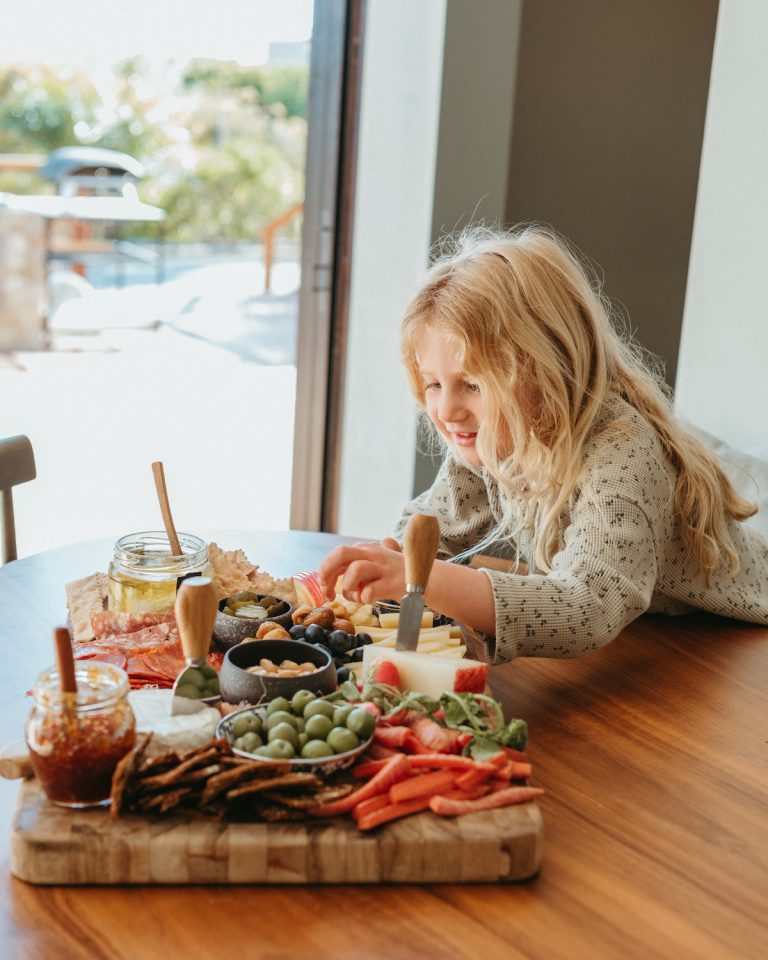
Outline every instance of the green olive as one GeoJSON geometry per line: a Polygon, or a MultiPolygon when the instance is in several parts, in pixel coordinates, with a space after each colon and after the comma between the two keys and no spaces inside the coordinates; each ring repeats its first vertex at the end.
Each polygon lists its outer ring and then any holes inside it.
{"type": "Polygon", "coordinates": [[[200,688],[192,684],[187,683],[183,683],[177,687],[175,692],[177,696],[192,699],[200,699],[202,693],[200,688]]]}
{"type": "Polygon", "coordinates": [[[306,721],[305,731],[309,739],[326,739],[329,733],[334,727],[333,721],[328,717],[322,714],[315,714],[306,721]]]}
{"type": "Polygon", "coordinates": [[[267,705],[266,712],[268,716],[279,710],[280,711],[290,711],[291,707],[290,701],[284,697],[276,697],[267,705]]]}
{"type": "Polygon", "coordinates": [[[208,663],[203,663],[199,669],[200,671],[206,679],[217,678],[218,675],[215,669],[212,665],[208,663]]]}
{"type": "Polygon", "coordinates": [[[309,740],[301,749],[301,757],[308,759],[318,759],[332,756],[334,752],[325,740],[309,740]]]}
{"type": "Polygon", "coordinates": [[[320,699],[315,699],[307,704],[304,709],[303,715],[306,720],[317,714],[321,714],[329,718],[333,718],[334,707],[330,702],[320,699]]]}
{"type": "Polygon", "coordinates": [[[263,746],[263,740],[256,732],[248,732],[236,741],[235,746],[245,752],[252,753],[259,747],[263,746]]]}
{"type": "Polygon", "coordinates": [[[353,711],[355,709],[353,705],[347,704],[342,706],[336,707],[333,714],[333,726],[343,726],[347,725],[347,718],[353,711]]]}
{"type": "Polygon", "coordinates": [[[293,744],[287,740],[275,739],[267,743],[266,747],[258,749],[266,751],[265,755],[275,759],[290,759],[295,756],[295,748],[293,744]]]}
{"type": "Polygon", "coordinates": [[[272,742],[276,740],[284,740],[290,742],[294,748],[298,746],[298,733],[293,725],[286,723],[280,723],[269,729],[268,736],[268,741],[272,742]]]}
{"type": "Polygon", "coordinates": [[[298,735],[298,745],[301,750],[304,746],[308,741],[308,737],[306,733],[300,732],[298,735]]]}
{"type": "Polygon", "coordinates": [[[358,737],[350,730],[344,727],[334,727],[327,736],[327,743],[332,748],[335,753],[345,753],[354,749],[358,746],[360,742],[358,737]]]}
{"type": "Polygon", "coordinates": [[[277,711],[274,713],[267,716],[265,723],[266,730],[268,730],[280,723],[287,723],[297,729],[296,718],[293,714],[287,711],[277,711]]]}
{"type": "Polygon", "coordinates": [[[248,732],[252,731],[258,734],[262,734],[263,726],[261,718],[256,713],[248,712],[239,715],[234,721],[231,728],[232,735],[236,738],[241,737],[248,732]]]}
{"type": "Polygon", "coordinates": [[[374,715],[364,708],[357,707],[350,712],[346,719],[346,727],[363,740],[368,739],[373,733],[376,723],[374,715]]]}
{"type": "Polygon", "coordinates": [[[303,715],[303,712],[308,703],[316,699],[317,699],[316,694],[309,690],[298,690],[293,696],[291,700],[291,710],[298,715],[303,715]]]}
{"type": "Polygon", "coordinates": [[[201,690],[205,684],[207,678],[203,675],[202,670],[194,667],[188,667],[183,674],[183,684],[191,684],[201,690]]]}

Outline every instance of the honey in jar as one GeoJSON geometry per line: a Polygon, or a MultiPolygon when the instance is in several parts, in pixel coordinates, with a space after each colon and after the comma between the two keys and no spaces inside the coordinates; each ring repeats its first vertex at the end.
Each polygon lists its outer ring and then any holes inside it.
{"type": "Polygon", "coordinates": [[[25,733],[32,767],[48,799],[60,806],[82,808],[109,804],[112,778],[116,765],[135,744],[135,716],[128,700],[129,682],[126,672],[109,663],[92,660],[76,664],[75,674],[77,693],[62,693],[58,671],[52,667],[40,675],[34,688],[34,705],[27,721],[25,733]]]}
{"type": "Polygon", "coordinates": [[[166,532],[152,531],[126,535],[116,542],[113,559],[108,570],[108,609],[118,612],[137,612],[168,613],[173,610],[178,584],[188,576],[212,576],[213,570],[209,561],[207,543],[200,538],[189,534],[178,533],[182,554],[173,555],[166,532]]]}

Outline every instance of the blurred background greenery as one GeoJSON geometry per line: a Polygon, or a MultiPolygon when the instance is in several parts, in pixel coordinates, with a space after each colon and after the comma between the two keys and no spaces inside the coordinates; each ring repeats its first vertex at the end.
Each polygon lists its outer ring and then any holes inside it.
{"type": "MultiPolygon", "coordinates": [[[[125,228],[122,235],[155,240],[160,228],[167,243],[258,242],[262,227],[284,210],[303,198],[308,74],[307,66],[268,65],[248,68],[233,61],[194,59],[177,72],[159,71],[138,56],[116,63],[108,82],[79,69],[33,65],[12,65],[0,69],[0,153],[45,155],[55,148],[76,145],[108,148],[126,153],[143,163],[147,174],[137,186],[140,198],[167,211],[163,224],[138,223],[125,228]]],[[[0,191],[15,193],[53,193],[56,187],[34,172],[0,171],[0,191]]],[[[286,237],[299,237],[300,217],[282,231],[286,237]]]]}

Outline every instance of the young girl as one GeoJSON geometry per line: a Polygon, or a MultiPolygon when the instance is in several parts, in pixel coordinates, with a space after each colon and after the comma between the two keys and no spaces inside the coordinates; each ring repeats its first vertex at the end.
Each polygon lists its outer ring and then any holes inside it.
{"type": "MultiPolygon", "coordinates": [[[[644,363],[639,352],[613,329],[608,305],[564,242],[548,231],[531,227],[508,233],[478,230],[463,233],[435,262],[407,310],[402,327],[402,354],[415,397],[444,443],[444,460],[433,486],[407,506],[395,536],[400,538],[408,517],[417,511],[437,516],[441,531],[440,549],[425,593],[425,604],[484,633],[489,662],[498,663],[520,656],[574,657],[603,646],[643,612],[678,613],[699,609],[758,623],[768,623],[768,542],[743,523],[756,509],[735,492],[713,454],[676,423],[664,388],[644,363]],[[527,565],[528,575],[465,567],[466,558],[504,540],[527,565]]],[[[334,549],[318,571],[329,595],[341,574],[344,595],[364,603],[405,594],[403,559],[396,539],[334,549]]]]}

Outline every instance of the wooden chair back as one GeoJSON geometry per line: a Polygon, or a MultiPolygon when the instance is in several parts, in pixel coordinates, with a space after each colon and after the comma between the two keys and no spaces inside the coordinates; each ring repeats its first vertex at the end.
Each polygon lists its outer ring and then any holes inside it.
{"type": "Polygon", "coordinates": [[[2,534],[2,547],[1,562],[4,564],[17,558],[12,489],[16,485],[33,480],[36,476],[36,469],[32,445],[26,436],[20,435],[8,438],[0,439],[0,494],[2,499],[0,511],[2,534]]]}

